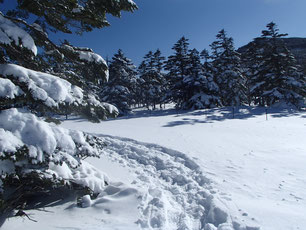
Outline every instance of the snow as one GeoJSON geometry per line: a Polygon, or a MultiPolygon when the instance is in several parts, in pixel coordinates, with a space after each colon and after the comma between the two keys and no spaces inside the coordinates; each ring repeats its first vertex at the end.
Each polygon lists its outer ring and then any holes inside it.
{"type": "Polygon", "coordinates": [[[110,104],[105,102],[101,102],[101,105],[108,110],[110,114],[119,114],[119,113],[118,109],[114,106],[110,104]]]}
{"type": "MultiPolygon", "coordinates": [[[[83,98],[82,90],[78,87],[72,85],[67,81],[63,79],[50,74],[40,72],[32,70],[13,64],[0,64],[0,74],[7,77],[12,77],[20,82],[25,83],[34,98],[37,99],[42,100],[47,106],[54,107],[58,106],[61,103],[70,103],[68,104],[77,103],[81,103],[83,98]]],[[[11,81],[9,84],[9,90],[13,93],[15,93],[14,90],[18,89],[11,81]]],[[[2,96],[3,91],[1,86],[0,91],[2,96]]],[[[5,85],[1,79],[1,85],[5,85]]],[[[6,83],[7,88],[8,83],[6,83]]]]}
{"type": "MultiPolygon", "coordinates": [[[[151,113],[140,112],[131,117],[108,121],[93,125],[86,123],[77,123],[77,121],[67,121],[62,125],[67,128],[75,128],[93,133],[132,138],[147,143],[155,143],[168,148],[177,150],[185,154],[199,165],[204,174],[211,182],[212,188],[208,191],[213,195],[215,205],[229,215],[235,224],[235,229],[259,228],[270,230],[303,229],[306,225],[306,220],[304,216],[306,212],[306,190],[305,167],[306,163],[305,122],[305,116],[302,112],[286,111],[268,109],[269,114],[266,120],[264,107],[256,109],[245,107],[236,110],[235,119],[232,119],[232,108],[204,110],[182,113],[178,113],[174,110],[170,111],[151,113]]],[[[219,225],[219,229],[226,229],[229,227],[219,225]]],[[[111,176],[111,172],[107,173],[111,176]]]]}
{"type": "Polygon", "coordinates": [[[0,78],[0,97],[8,98],[13,99],[16,97],[14,96],[18,96],[23,94],[23,92],[19,87],[14,84],[8,79],[6,79],[0,78]]]}
{"type": "Polygon", "coordinates": [[[28,49],[33,52],[34,55],[37,55],[37,48],[32,37],[25,31],[14,23],[8,19],[5,18],[1,12],[0,13],[0,43],[5,44],[9,44],[13,42],[18,46],[24,47],[28,49]]]}
{"type": "Polygon", "coordinates": [[[63,44],[62,47],[78,54],[80,59],[83,60],[85,60],[89,62],[101,63],[107,66],[107,64],[105,60],[98,54],[93,52],[93,50],[88,48],[82,47],[75,47],[65,44],[63,44]]]}
{"type": "MultiPolygon", "coordinates": [[[[84,164],[85,170],[89,167],[89,175],[97,176],[94,167],[108,173],[108,186],[99,188],[101,192],[97,199],[92,200],[88,196],[81,199],[82,208],[77,206],[75,201],[70,201],[61,205],[46,207],[47,212],[33,210],[27,211],[39,224],[20,218],[12,218],[4,223],[1,229],[64,229],[150,229],[169,230],[184,229],[193,230],[197,229],[212,230],[273,230],[304,229],[306,225],[306,181],[305,177],[306,169],[305,116],[304,112],[268,108],[268,119],[266,120],[265,108],[240,107],[235,109],[235,119],[230,108],[189,111],[178,111],[171,109],[160,111],[134,111],[134,115],[93,124],[80,119],[74,119],[63,122],[62,127],[94,133],[103,138],[106,145],[103,149],[101,159],[87,159],[93,166],[84,164]]],[[[62,177],[70,176],[65,169],[62,177]]]]}
{"type": "Polygon", "coordinates": [[[80,53],[79,54],[79,56],[81,60],[85,60],[89,62],[102,63],[107,66],[107,65],[104,59],[99,55],[95,53],[88,51],[80,51],[82,50],[76,52],[80,53]]]}

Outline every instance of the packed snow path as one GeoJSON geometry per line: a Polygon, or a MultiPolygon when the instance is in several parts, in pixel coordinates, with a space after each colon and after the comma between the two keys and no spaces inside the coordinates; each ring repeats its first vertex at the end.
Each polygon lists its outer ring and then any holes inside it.
{"type": "Polygon", "coordinates": [[[232,224],[228,217],[227,213],[220,208],[215,206],[214,199],[209,191],[211,188],[209,180],[205,177],[197,164],[182,153],[162,147],[157,145],[141,143],[128,139],[122,139],[111,137],[105,137],[106,146],[104,152],[108,158],[121,163],[134,172],[136,177],[132,184],[136,184],[139,189],[146,188],[145,194],[141,199],[141,205],[139,206],[141,217],[137,222],[142,228],[157,229],[177,229],[181,230],[194,229],[210,229],[214,226],[205,224],[210,223],[222,229],[227,226],[229,228],[232,224]]]}

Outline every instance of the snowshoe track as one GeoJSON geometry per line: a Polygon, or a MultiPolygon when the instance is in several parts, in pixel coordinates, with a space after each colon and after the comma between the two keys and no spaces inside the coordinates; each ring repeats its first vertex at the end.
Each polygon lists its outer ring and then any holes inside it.
{"type": "Polygon", "coordinates": [[[141,218],[137,222],[143,229],[163,229],[194,230],[203,229],[207,230],[224,229],[234,229],[227,212],[216,206],[214,202],[214,198],[209,191],[211,188],[210,181],[203,174],[198,165],[184,154],[179,152],[156,145],[138,142],[130,139],[107,136],[102,135],[106,146],[103,150],[103,154],[113,161],[118,162],[122,165],[129,168],[138,178],[132,183],[145,191],[141,197],[141,204],[138,208],[141,214],[141,218]]]}

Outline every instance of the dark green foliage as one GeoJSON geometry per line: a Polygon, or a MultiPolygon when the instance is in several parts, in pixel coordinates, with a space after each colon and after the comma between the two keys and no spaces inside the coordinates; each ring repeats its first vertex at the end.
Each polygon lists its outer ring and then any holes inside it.
{"type": "MultiPolygon", "coordinates": [[[[88,186],[76,181],[73,176],[76,170],[88,167],[81,161],[88,157],[99,157],[99,151],[104,145],[100,139],[76,131],[66,130],[48,124],[39,119],[35,115],[44,116],[75,113],[84,115],[94,121],[117,115],[117,111],[109,105],[98,101],[96,96],[99,89],[108,79],[108,67],[102,58],[89,49],[75,47],[67,42],[58,46],[49,39],[48,33],[59,31],[66,33],[80,33],[89,31],[109,25],[105,14],[110,14],[119,17],[122,10],[133,11],[138,7],[130,0],[17,0],[17,8],[7,11],[6,15],[1,14],[2,26],[6,27],[13,31],[20,31],[16,35],[18,39],[3,32],[7,40],[0,43],[0,56],[1,72],[0,79],[4,86],[8,86],[7,92],[18,89],[20,92],[7,95],[1,94],[0,103],[0,114],[11,123],[6,124],[2,122],[0,128],[5,135],[11,135],[19,145],[9,148],[1,143],[1,149],[8,149],[0,152],[0,162],[5,167],[0,170],[0,215],[18,209],[21,216],[25,208],[36,208],[40,198],[44,199],[55,193],[60,196],[53,201],[62,199],[64,195],[63,191],[80,191],[81,195],[88,194],[93,195],[88,186]],[[61,178],[56,168],[62,166],[71,174],[71,178],[61,178]],[[63,98],[57,99],[57,91],[67,91],[63,98]],[[44,149],[44,143],[53,142],[48,148],[44,149]],[[48,90],[43,90],[44,83],[49,86],[48,90]],[[21,112],[15,108],[22,108],[27,111],[21,112]],[[5,74],[8,69],[14,73],[5,74]],[[40,51],[36,55],[36,47],[40,51]],[[26,19],[35,23],[28,23],[26,19]],[[43,140],[36,140],[41,136],[43,140]]],[[[103,181],[102,173],[98,179],[103,181]]],[[[46,118],[50,122],[55,120],[46,118]]],[[[41,203],[43,207],[47,203],[41,203]]]]}
{"type": "Polygon", "coordinates": [[[169,93],[168,98],[174,102],[175,102],[177,107],[181,108],[184,102],[187,101],[187,90],[184,86],[184,79],[188,74],[188,68],[190,61],[188,54],[189,46],[188,38],[183,37],[178,40],[172,48],[175,52],[174,55],[169,56],[165,64],[165,68],[168,72],[167,76],[166,76],[169,83],[169,93]]]}
{"type": "Polygon", "coordinates": [[[210,64],[206,61],[204,65],[201,64],[199,52],[195,49],[189,51],[189,55],[190,63],[188,67],[188,76],[185,77],[183,81],[185,86],[187,95],[185,97],[187,100],[183,103],[182,108],[187,109],[197,109],[210,108],[215,107],[220,105],[221,103],[219,96],[218,97],[219,92],[219,88],[214,81],[213,76],[210,71],[210,64]]]}
{"type": "Polygon", "coordinates": [[[110,78],[108,82],[102,89],[100,95],[101,100],[110,103],[114,105],[118,108],[121,115],[125,114],[131,110],[131,106],[135,104],[135,100],[137,81],[136,77],[137,73],[136,67],[131,60],[126,57],[123,52],[119,49],[112,59],[109,66],[109,72],[110,78]]]}
{"type": "Polygon", "coordinates": [[[256,38],[247,51],[245,61],[249,71],[250,95],[256,104],[263,106],[266,105],[272,105],[278,103],[284,103],[294,105],[298,107],[301,106],[306,94],[305,84],[306,85],[305,77],[292,54],[285,45],[281,38],[288,34],[280,34],[278,29],[275,23],[272,22],[267,25],[267,30],[263,30],[261,38],[256,38]]]}
{"type": "Polygon", "coordinates": [[[106,18],[106,14],[110,14],[117,17],[121,17],[121,11],[133,11],[137,9],[136,5],[130,1],[126,0],[118,0],[120,1],[112,0],[17,0],[18,5],[16,9],[9,11],[8,15],[27,18],[29,14],[33,14],[37,16],[36,23],[41,25],[44,28],[48,28],[52,31],[58,30],[67,33],[72,33],[74,28],[79,33],[91,31],[95,28],[102,28],[110,25],[106,18]]]}
{"type": "Polygon", "coordinates": [[[227,37],[225,30],[221,30],[216,36],[217,40],[211,44],[213,62],[214,72],[215,79],[220,89],[220,95],[223,106],[236,106],[241,104],[246,101],[245,78],[242,74],[241,63],[240,58],[240,54],[235,50],[232,37],[227,37]]]}
{"type": "Polygon", "coordinates": [[[158,48],[155,52],[149,51],[145,56],[142,62],[139,67],[139,75],[140,79],[137,81],[142,83],[139,84],[139,88],[141,91],[139,94],[142,100],[141,103],[146,105],[148,109],[151,105],[154,110],[157,104],[160,104],[160,107],[166,100],[165,95],[167,91],[167,84],[165,76],[162,72],[164,57],[160,55],[162,54],[158,48]]]}

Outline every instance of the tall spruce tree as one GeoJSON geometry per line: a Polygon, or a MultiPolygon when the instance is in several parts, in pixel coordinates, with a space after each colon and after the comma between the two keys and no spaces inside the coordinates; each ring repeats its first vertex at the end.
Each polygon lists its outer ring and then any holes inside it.
{"type": "Polygon", "coordinates": [[[280,34],[278,29],[275,23],[271,22],[266,27],[267,29],[262,31],[262,36],[255,39],[254,43],[257,47],[257,53],[253,54],[252,59],[258,63],[258,72],[253,75],[251,83],[251,94],[255,99],[255,103],[261,105],[272,105],[278,103],[290,104],[299,107],[304,103],[306,92],[305,84],[306,85],[305,77],[296,62],[295,58],[285,45],[281,38],[288,34],[280,34]]]}
{"type": "Polygon", "coordinates": [[[217,85],[213,80],[213,77],[201,63],[200,56],[199,52],[195,49],[189,50],[189,56],[190,62],[188,68],[188,75],[184,77],[184,86],[186,90],[187,95],[185,97],[187,100],[183,103],[182,108],[189,109],[197,109],[210,108],[215,107],[220,104],[220,101],[217,94],[219,89],[217,85]]]}
{"type": "Polygon", "coordinates": [[[188,74],[188,66],[190,65],[190,61],[188,52],[189,50],[189,46],[188,39],[184,37],[178,40],[172,48],[175,52],[174,55],[169,56],[167,61],[165,63],[165,68],[168,72],[167,77],[166,75],[169,85],[169,91],[168,98],[175,103],[177,108],[181,108],[184,102],[188,100],[187,96],[188,94],[187,90],[184,84],[184,79],[188,74]]]}
{"type": "Polygon", "coordinates": [[[117,53],[113,57],[110,63],[109,68],[109,72],[110,78],[108,82],[102,89],[100,95],[101,99],[116,106],[119,110],[120,114],[123,115],[127,113],[131,110],[131,106],[136,104],[135,96],[136,98],[137,77],[136,79],[137,71],[136,67],[131,60],[126,57],[120,48],[117,53]]]}
{"type": "Polygon", "coordinates": [[[261,49],[261,46],[259,42],[258,43],[256,38],[249,45],[248,49],[244,52],[242,54],[242,61],[243,73],[246,78],[246,87],[247,101],[250,106],[252,103],[257,104],[261,104],[260,96],[263,92],[260,92],[260,87],[258,87],[260,84],[258,80],[259,80],[259,75],[258,77],[260,63],[262,59],[262,53],[263,49],[261,49]]]}
{"type": "Polygon", "coordinates": [[[160,104],[160,108],[165,101],[165,95],[167,90],[167,86],[165,77],[162,72],[164,56],[161,56],[161,53],[159,49],[155,52],[149,51],[145,56],[142,62],[139,67],[139,73],[140,81],[142,81],[141,88],[143,101],[148,109],[151,105],[154,110],[157,104],[160,104]]]}
{"type": "Polygon", "coordinates": [[[211,44],[214,71],[215,78],[218,85],[220,89],[220,95],[223,106],[237,106],[246,101],[245,78],[242,74],[242,70],[240,64],[240,53],[236,52],[234,47],[233,38],[227,37],[226,33],[223,28],[216,36],[217,40],[211,44]]]}

